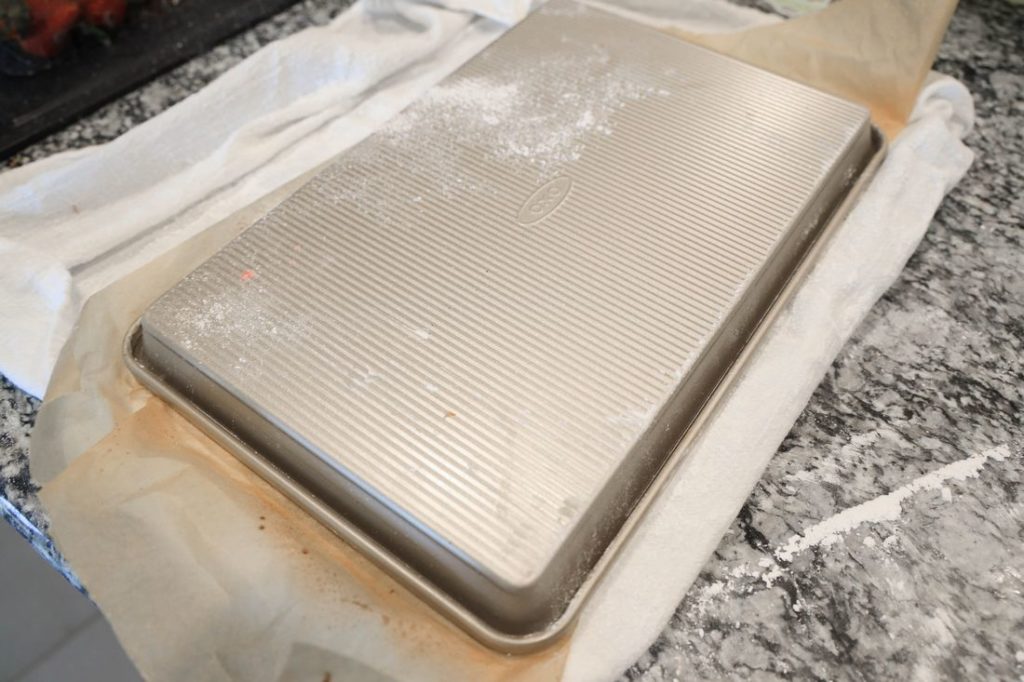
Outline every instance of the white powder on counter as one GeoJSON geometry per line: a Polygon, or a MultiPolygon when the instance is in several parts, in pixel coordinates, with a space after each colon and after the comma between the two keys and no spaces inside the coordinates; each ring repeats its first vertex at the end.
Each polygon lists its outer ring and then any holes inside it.
{"type": "Polygon", "coordinates": [[[913,480],[891,492],[847,509],[811,526],[799,534],[794,535],[774,554],[780,561],[790,561],[796,554],[818,545],[827,546],[834,543],[862,524],[896,520],[901,516],[903,502],[917,493],[928,490],[944,490],[946,481],[963,481],[977,476],[989,461],[1002,461],[1011,455],[1009,447],[1004,444],[949,464],[913,480]]]}

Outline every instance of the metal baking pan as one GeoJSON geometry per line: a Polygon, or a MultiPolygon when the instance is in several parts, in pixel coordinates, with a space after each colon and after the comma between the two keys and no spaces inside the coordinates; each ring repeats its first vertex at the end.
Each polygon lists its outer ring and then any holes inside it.
{"type": "Polygon", "coordinates": [[[879,160],[884,146],[863,108],[598,10],[557,0],[534,13],[368,139],[351,150],[153,303],[126,341],[126,357],[139,378],[289,496],[482,641],[509,653],[539,647],[565,631],[598,576],[750,352],[763,326],[879,160]]]}

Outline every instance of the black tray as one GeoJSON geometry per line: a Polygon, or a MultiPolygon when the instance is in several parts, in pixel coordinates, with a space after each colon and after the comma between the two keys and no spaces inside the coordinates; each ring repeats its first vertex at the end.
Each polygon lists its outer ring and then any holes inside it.
{"type": "MultiPolygon", "coordinates": [[[[66,125],[159,74],[209,49],[224,39],[293,4],[297,0],[181,0],[175,4],[154,2],[130,12],[127,20],[107,46],[97,40],[77,40],[45,70],[30,76],[0,75],[0,158],[5,158],[46,135],[66,125]]],[[[12,44],[6,44],[6,57],[10,59],[14,49],[12,44]]]]}

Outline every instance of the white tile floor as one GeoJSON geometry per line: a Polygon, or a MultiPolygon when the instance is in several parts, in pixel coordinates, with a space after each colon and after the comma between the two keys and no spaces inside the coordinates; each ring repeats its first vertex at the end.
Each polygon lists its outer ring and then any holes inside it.
{"type": "Polygon", "coordinates": [[[79,682],[134,682],[141,679],[124,653],[105,619],[91,602],[75,590],[50,566],[46,563],[16,531],[0,518],[0,682],[49,682],[67,680],[79,682]]]}

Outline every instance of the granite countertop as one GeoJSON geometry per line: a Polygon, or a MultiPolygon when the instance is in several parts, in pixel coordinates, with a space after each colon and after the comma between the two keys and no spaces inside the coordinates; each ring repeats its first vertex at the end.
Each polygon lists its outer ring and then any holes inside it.
{"type": "MultiPolygon", "coordinates": [[[[978,123],[966,141],[978,156],[967,176],[943,202],[926,237],[899,280],[870,313],[834,363],[741,512],[659,639],[624,678],[648,681],[702,678],[932,678],[1024,679],[1024,334],[1024,8],[1004,0],[962,1],[934,68],[961,79],[975,95],[978,123]]],[[[346,4],[335,0],[307,0],[132,93],[7,161],[13,167],[61,150],[106,141],[182,99],[267,42],[311,24],[325,22],[346,4]]],[[[38,403],[0,379],[0,512],[72,579],[46,535],[47,526],[27,464],[27,446],[38,403]]],[[[770,10],[763,0],[743,2],[770,10]]]]}

